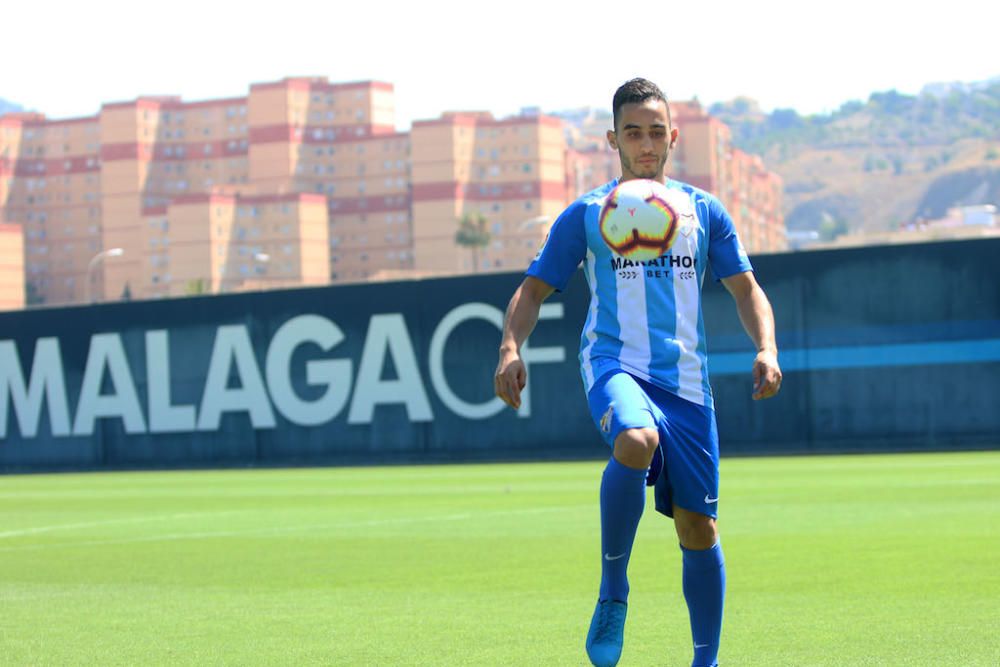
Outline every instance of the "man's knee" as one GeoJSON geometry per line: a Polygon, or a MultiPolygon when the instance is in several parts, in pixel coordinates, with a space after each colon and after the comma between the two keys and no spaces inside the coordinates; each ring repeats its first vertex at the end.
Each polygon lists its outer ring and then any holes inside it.
{"type": "Polygon", "coordinates": [[[715,519],[706,515],[689,511],[674,505],[673,511],[676,531],[681,545],[685,548],[695,550],[702,550],[711,548],[718,540],[718,533],[715,519]]]}
{"type": "Polygon", "coordinates": [[[614,457],[621,463],[626,466],[637,469],[644,469],[649,466],[659,442],[658,430],[652,428],[633,428],[624,430],[616,437],[614,445],[614,457]]]}

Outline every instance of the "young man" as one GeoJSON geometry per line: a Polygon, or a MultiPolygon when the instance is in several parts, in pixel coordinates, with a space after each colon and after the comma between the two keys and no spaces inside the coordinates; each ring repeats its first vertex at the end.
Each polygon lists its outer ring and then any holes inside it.
{"type": "Polygon", "coordinates": [[[592,418],[613,452],[603,474],[600,492],[602,575],[599,596],[586,641],[587,654],[596,666],[614,666],[620,659],[629,588],[626,571],[639,520],[645,504],[645,486],[655,484],[656,510],[673,518],[682,553],[682,588],[688,605],[694,649],[693,667],[717,665],[725,584],[724,561],[717,529],[719,451],[712,395],[707,373],[705,335],[701,309],[701,284],[708,264],[734,298],[739,317],[758,350],[752,369],[754,400],[775,396],[781,384],[771,306],[754,277],[749,259],[737,238],[731,218],[715,196],[664,176],[668,157],[677,140],[665,96],[653,82],[635,78],[620,87],[613,98],[614,129],[606,135],[611,147],[619,152],[623,180],[655,179],[674,191],[680,230],[666,260],[658,262],[658,272],[618,271],[599,230],[599,214],[605,200],[619,181],[613,181],[577,199],[553,224],[549,236],[508,305],[495,380],[495,394],[516,409],[527,375],[519,350],[537,322],[540,305],[555,289],[563,290],[582,261],[591,292],[591,304],[581,339],[580,362],[592,418]]]}

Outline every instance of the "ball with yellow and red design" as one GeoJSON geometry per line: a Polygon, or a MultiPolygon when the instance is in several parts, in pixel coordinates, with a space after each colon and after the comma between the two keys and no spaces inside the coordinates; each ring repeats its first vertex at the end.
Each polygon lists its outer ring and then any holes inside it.
{"type": "Polygon", "coordinates": [[[665,185],[656,181],[644,179],[634,179],[622,182],[609,194],[601,210],[599,221],[601,236],[609,248],[619,256],[634,261],[646,261],[660,257],[670,249],[677,235],[679,223],[678,214],[668,202],[670,192],[665,185]]]}

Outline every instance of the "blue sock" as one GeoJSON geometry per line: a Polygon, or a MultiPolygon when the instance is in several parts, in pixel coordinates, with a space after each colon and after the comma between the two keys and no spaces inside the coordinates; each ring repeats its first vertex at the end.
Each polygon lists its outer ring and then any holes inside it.
{"type": "Polygon", "coordinates": [[[645,505],[645,469],[634,469],[620,463],[612,456],[604,471],[600,492],[602,564],[602,575],[599,600],[627,601],[629,587],[626,571],[638,525],[645,505]]]}
{"type": "Polygon", "coordinates": [[[683,565],[682,588],[688,606],[694,647],[694,659],[691,667],[714,667],[717,663],[721,631],[726,578],[724,560],[721,544],[717,543],[708,550],[689,550],[682,547],[683,565]]]}

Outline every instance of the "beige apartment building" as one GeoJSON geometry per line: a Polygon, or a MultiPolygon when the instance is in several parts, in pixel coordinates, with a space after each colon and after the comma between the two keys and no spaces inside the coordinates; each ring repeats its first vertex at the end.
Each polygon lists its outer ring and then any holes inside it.
{"type": "Polygon", "coordinates": [[[566,205],[568,196],[565,180],[565,159],[566,147],[562,123],[559,119],[539,114],[529,114],[498,120],[488,113],[458,113],[445,113],[440,119],[415,122],[411,131],[412,153],[412,198],[414,267],[422,271],[457,273],[514,270],[526,267],[544,240],[550,225],[566,205]],[[463,215],[485,217],[490,238],[489,246],[476,250],[456,246],[455,235],[463,215]]]}
{"type": "MultiPolygon", "coordinates": [[[[617,155],[602,146],[596,129],[584,143],[564,120],[532,110],[502,120],[484,112],[452,112],[414,123],[409,133],[395,130],[393,85],[381,82],[331,83],[324,78],[291,78],[251,85],[245,97],[186,102],[176,97],[149,97],[104,104],[95,116],[54,121],[30,112],[0,116],[0,226],[0,253],[9,258],[21,252],[13,238],[21,232],[23,267],[0,261],[4,285],[26,285],[30,303],[60,304],[363,281],[376,278],[523,269],[534,256],[555,217],[578,195],[619,175],[617,155]],[[472,249],[456,246],[455,235],[463,216],[483,217],[490,237],[487,247],[472,249]]],[[[757,159],[732,148],[726,126],[693,103],[671,106],[682,132],[672,174],[717,194],[729,208],[751,253],[784,248],[780,180],[757,159]]]]}
{"type": "Polygon", "coordinates": [[[330,274],[327,199],[321,195],[306,193],[262,195],[217,192],[183,195],[165,206],[143,209],[145,235],[149,246],[140,280],[150,298],[202,293],[218,293],[243,290],[328,284],[330,274]]]}
{"type": "Polygon", "coordinates": [[[25,304],[25,296],[23,230],[20,225],[6,224],[0,222],[0,310],[14,310],[23,308],[25,304]]]}
{"type": "Polygon", "coordinates": [[[726,207],[733,219],[738,233],[748,252],[755,253],[787,250],[783,212],[783,183],[779,175],[767,170],[760,158],[742,151],[732,145],[730,129],[725,123],[707,113],[697,101],[670,104],[673,122],[680,130],[680,135],[673,157],[672,175],[716,195],[726,207]]]}
{"type": "MultiPolygon", "coordinates": [[[[27,287],[31,299],[61,302],[82,301],[86,290],[85,278],[88,262],[101,248],[101,210],[100,129],[96,118],[47,121],[39,114],[20,113],[0,116],[0,222],[17,224],[22,231],[23,255],[21,276],[4,275],[1,281],[5,284],[16,280],[27,287]]],[[[8,234],[2,242],[5,248],[12,235],[8,234]]]]}
{"type": "Polygon", "coordinates": [[[4,221],[23,225],[26,279],[39,302],[58,304],[363,280],[382,269],[411,269],[413,256],[410,221],[409,136],[395,132],[393,86],[375,82],[331,84],[323,78],[294,78],[252,85],[247,97],[187,102],[171,96],[105,104],[96,116],[50,122],[39,114],[8,114],[0,119],[0,209],[4,221]]]}
{"type": "Polygon", "coordinates": [[[19,148],[19,137],[17,133],[9,132],[4,121],[4,117],[0,117],[0,310],[13,310],[23,308],[26,300],[24,230],[22,225],[7,221],[7,212],[2,204],[7,201],[13,182],[15,161],[12,156],[16,156],[19,148]]]}

